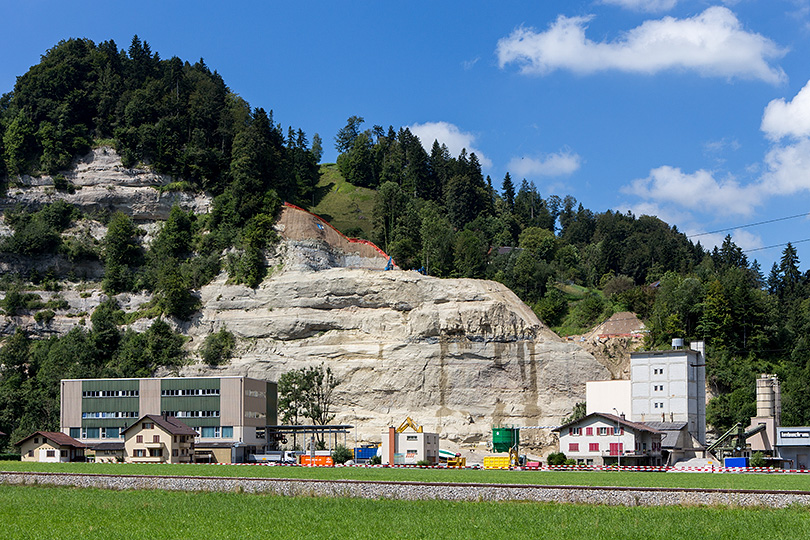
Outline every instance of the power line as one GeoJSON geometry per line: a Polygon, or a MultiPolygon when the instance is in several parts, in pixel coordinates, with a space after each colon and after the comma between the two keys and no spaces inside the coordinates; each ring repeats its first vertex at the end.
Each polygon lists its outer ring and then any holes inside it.
{"type": "MultiPolygon", "coordinates": [[[[777,222],[804,217],[810,215],[810,212],[762,221],[754,223],[711,231],[688,235],[687,238],[691,238],[735,230],[777,222]]],[[[767,248],[756,248],[759,249],[769,249],[767,248]]],[[[770,246],[774,248],[779,246],[770,246]]]]}
{"type": "Polygon", "coordinates": [[[750,249],[746,250],[741,250],[745,253],[747,253],[769,249],[786,246],[789,244],[793,245],[794,244],[802,243],[810,241],[810,238],[796,241],[782,243],[768,246],[750,249]]]}

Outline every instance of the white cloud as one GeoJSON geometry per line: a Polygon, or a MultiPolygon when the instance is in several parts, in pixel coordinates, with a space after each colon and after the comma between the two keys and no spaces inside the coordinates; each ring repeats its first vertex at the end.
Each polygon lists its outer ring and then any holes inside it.
{"type": "Polygon", "coordinates": [[[762,175],[759,186],[763,196],[790,195],[800,192],[810,192],[810,140],[803,139],[792,145],[774,147],[766,154],[765,159],[766,172],[762,175]]]}
{"type": "Polygon", "coordinates": [[[578,154],[567,151],[561,151],[561,152],[550,154],[536,158],[529,157],[513,158],[509,163],[507,167],[517,177],[524,177],[563,176],[571,174],[580,168],[581,163],[581,159],[578,154]]]}
{"type": "Polygon", "coordinates": [[[474,147],[475,137],[472,133],[462,132],[456,125],[446,122],[427,122],[422,124],[414,124],[408,127],[411,132],[419,138],[425,151],[430,154],[433,144],[437,139],[440,144],[445,144],[450,152],[451,156],[458,156],[462,149],[466,149],[467,154],[475,153],[483,169],[487,169],[492,167],[492,163],[490,159],[486,158],[482,152],[474,147]]]}
{"type": "Polygon", "coordinates": [[[724,215],[739,214],[743,215],[750,214],[756,205],[760,203],[759,190],[754,186],[741,186],[733,179],[718,181],[710,171],[699,170],[691,174],[684,173],[678,168],[663,166],[652,170],[647,178],[634,180],[630,185],[621,188],[622,192],[659,203],[673,203],[685,207],[691,207],[697,210],[709,211],[724,215]]]}
{"type": "Polygon", "coordinates": [[[781,58],[787,51],[762,35],[745,31],[736,16],[727,7],[713,6],[693,18],[679,19],[667,16],[659,20],[649,20],[623,34],[619,39],[609,42],[596,42],[586,38],[585,33],[590,17],[568,17],[560,15],[546,32],[538,32],[530,28],[521,27],[499,41],[496,49],[500,67],[513,63],[519,65],[522,73],[543,75],[558,69],[567,69],[578,73],[587,74],[611,69],[629,72],[651,74],[670,69],[694,70],[702,75],[732,78],[759,79],[773,84],[785,81],[786,75],[781,68],[769,64],[770,59],[781,58]]]}
{"type": "Polygon", "coordinates": [[[782,98],[773,100],[766,106],[762,119],[761,128],[769,139],[778,140],[786,136],[801,137],[810,135],[810,80],[789,103],[782,98]]]}
{"type": "Polygon", "coordinates": [[[676,6],[678,0],[601,0],[601,4],[613,5],[628,9],[635,11],[648,12],[661,12],[670,10],[676,6]]]}

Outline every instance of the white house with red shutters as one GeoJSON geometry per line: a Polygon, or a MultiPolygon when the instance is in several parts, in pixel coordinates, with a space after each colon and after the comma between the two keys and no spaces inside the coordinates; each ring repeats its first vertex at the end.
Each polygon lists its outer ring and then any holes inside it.
{"type": "Polygon", "coordinates": [[[575,459],[581,464],[597,466],[610,465],[633,466],[656,466],[662,463],[661,445],[663,432],[640,423],[627,421],[623,416],[617,416],[610,414],[596,412],[552,430],[559,433],[559,448],[568,458],[575,459]]]}

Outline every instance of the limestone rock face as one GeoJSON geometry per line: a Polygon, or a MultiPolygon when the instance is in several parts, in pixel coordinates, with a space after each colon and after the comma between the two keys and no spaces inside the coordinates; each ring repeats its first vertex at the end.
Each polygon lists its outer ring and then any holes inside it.
{"type": "Polygon", "coordinates": [[[98,147],[78,161],[64,178],[76,187],[75,193],[55,192],[53,179],[49,176],[34,178],[27,176],[21,177],[19,186],[10,188],[2,206],[11,207],[17,204],[36,206],[62,199],[86,212],[103,211],[122,211],[137,221],[164,220],[168,218],[171,207],[176,203],[186,210],[193,210],[197,213],[207,212],[210,206],[210,197],[180,192],[161,193],[157,188],[171,182],[172,178],[143,169],[124,167],[119,157],[111,147],[98,147]]]}
{"type": "Polygon", "coordinates": [[[359,439],[378,442],[382,430],[409,417],[457,445],[470,445],[489,440],[492,424],[558,425],[578,401],[584,400],[584,381],[611,378],[607,369],[576,344],[565,342],[548,330],[513,292],[497,282],[467,279],[437,279],[410,271],[334,268],[318,271],[300,270],[298,266],[275,273],[256,290],[225,283],[224,277],[201,290],[202,313],[184,329],[193,339],[191,347],[199,347],[207,334],[225,326],[239,338],[238,357],[222,368],[189,367],[185,374],[236,374],[275,380],[286,371],[324,362],[342,381],[336,390],[336,422],[357,425],[359,439]]]}

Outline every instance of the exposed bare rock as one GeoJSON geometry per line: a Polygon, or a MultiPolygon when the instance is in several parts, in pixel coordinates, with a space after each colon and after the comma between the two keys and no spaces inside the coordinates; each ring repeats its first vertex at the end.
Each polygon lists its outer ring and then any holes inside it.
{"type": "Polygon", "coordinates": [[[161,192],[156,188],[170,183],[172,178],[143,169],[123,167],[120,157],[109,146],[95,149],[78,161],[73,169],[65,174],[65,179],[77,188],[73,193],[55,191],[53,178],[48,175],[36,178],[25,176],[19,179],[18,186],[9,188],[6,198],[0,204],[4,209],[19,204],[35,207],[61,199],[87,212],[108,211],[123,211],[137,221],[166,220],[172,206],[176,204],[187,210],[193,210],[198,213],[208,212],[211,201],[209,197],[181,192],[161,192]]]}
{"type": "Polygon", "coordinates": [[[224,276],[201,291],[203,306],[202,315],[184,329],[193,339],[192,347],[199,347],[206,335],[225,326],[239,338],[238,358],[221,369],[206,369],[200,365],[186,369],[185,373],[239,374],[275,380],[287,370],[323,362],[343,380],[337,391],[337,422],[356,424],[362,440],[379,440],[381,430],[410,416],[430,431],[436,431],[457,444],[473,445],[489,439],[492,424],[557,425],[583,397],[586,380],[611,378],[608,370],[577,345],[560,339],[537,319],[533,312],[503,285],[490,281],[425,277],[415,272],[336,268],[316,272],[291,269],[276,273],[255,290],[225,283],[224,276]]]}

